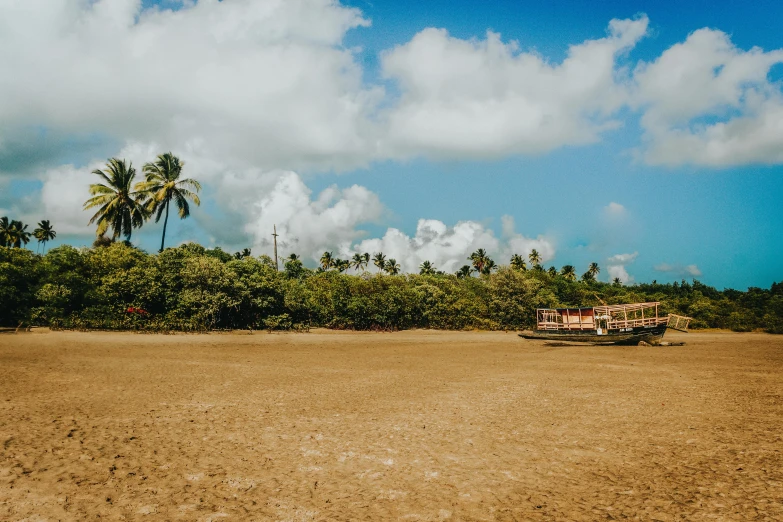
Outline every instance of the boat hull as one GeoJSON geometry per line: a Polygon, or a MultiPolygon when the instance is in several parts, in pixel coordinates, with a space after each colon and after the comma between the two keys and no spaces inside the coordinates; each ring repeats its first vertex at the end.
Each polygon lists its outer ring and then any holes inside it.
{"type": "Polygon", "coordinates": [[[635,345],[642,341],[652,344],[657,344],[662,338],[667,328],[666,324],[653,326],[632,328],[628,331],[613,331],[598,335],[597,330],[546,330],[524,331],[518,335],[527,339],[593,343],[598,344],[608,344],[635,345]]]}

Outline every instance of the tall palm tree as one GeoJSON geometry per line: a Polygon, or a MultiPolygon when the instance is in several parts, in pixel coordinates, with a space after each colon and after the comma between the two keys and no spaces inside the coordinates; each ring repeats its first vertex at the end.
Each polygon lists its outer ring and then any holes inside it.
{"type": "Polygon", "coordinates": [[[45,245],[48,241],[52,240],[56,237],[56,233],[51,225],[49,220],[43,220],[38,223],[38,228],[34,230],[33,235],[38,240],[39,246],[43,242],[43,248],[45,253],[45,245]]]}
{"type": "Polygon", "coordinates": [[[619,277],[615,277],[613,280],[613,285],[616,286],[622,286],[622,282],[619,277]]]}
{"type": "Polygon", "coordinates": [[[489,259],[486,252],[483,248],[479,248],[471,254],[468,258],[468,260],[472,261],[472,265],[479,274],[483,274],[485,265],[489,259]]]}
{"type": "Polygon", "coordinates": [[[526,264],[524,258],[518,254],[513,254],[511,257],[510,264],[514,269],[522,271],[526,271],[526,264]]]}
{"type": "Polygon", "coordinates": [[[351,267],[351,261],[346,259],[337,259],[333,261],[333,266],[341,273],[346,271],[347,270],[351,267]]]}
{"type": "Polygon", "coordinates": [[[470,265],[464,265],[454,274],[456,275],[458,279],[463,279],[471,276],[473,269],[470,265]]]}
{"type": "Polygon", "coordinates": [[[143,171],[147,180],[136,185],[136,189],[144,193],[147,198],[145,202],[148,212],[156,215],[155,220],[157,224],[165,210],[164,223],[160,251],[164,249],[165,238],[170,204],[172,200],[176,203],[180,219],[186,219],[190,214],[189,199],[199,207],[200,200],[197,194],[201,189],[199,182],[193,179],[180,179],[184,163],[170,152],[158,156],[155,162],[144,164],[143,171]],[[186,187],[192,188],[195,192],[193,192],[186,187]]]}
{"type": "Polygon", "coordinates": [[[430,261],[426,260],[420,265],[420,275],[434,275],[437,271],[433,264],[430,261]]]}
{"type": "Polygon", "coordinates": [[[556,268],[554,266],[550,266],[548,270],[548,274],[552,277],[555,277],[557,274],[558,273],[556,268]]]}
{"type": "Polygon", "coordinates": [[[540,265],[541,261],[541,257],[537,250],[533,248],[528,256],[528,258],[532,266],[540,265]]]}
{"type": "Polygon", "coordinates": [[[289,278],[299,278],[304,274],[306,270],[303,265],[298,255],[292,252],[284,261],[284,271],[285,275],[289,278]]]}
{"type": "Polygon", "coordinates": [[[498,267],[494,260],[490,259],[492,258],[487,258],[481,273],[484,275],[489,275],[492,271],[497,270],[498,267]]]}
{"type": "Polygon", "coordinates": [[[400,270],[400,264],[396,262],[395,258],[389,258],[386,262],[384,269],[389,275],[395,275],[399,274],[400,270]]]}
{"type": "Polygon", "coordinates": [[[234,256],[235,259],[240,260],[249,257],[251,257],[251,249],[249,248],[244,248],[243,250],[235,253],[234,256]]]}
{"type": "Polygon", "coordinates": [[[132,185],[136,172],[131,163],[111,157],[104,170],[96,169],[92,173],[102,178],[106,183],[91,184],[89,191],[92,197],[84,203],[84,210],[99,207],[88,223],[98,223],[96,235],[101,237],[111,227],[113,241],[122,235],[129,241],[131,237],[132,229],[141,227],[145,220],[150,216],[142,201],[144,194],[134,190],[132,185]]]}
{"type": "Polygon", "coordinates": [[[9,229],[8,246],[16,248],[21,248],[23,244],[26,246],[29,242],[32,235],[27,229],[28,225],[24,224],[20,221],[12,220],[9,229]]]}
{"type": "Polygon", "coordinates": [[[600,274],[600,268],[596,262],[592,262],[589,266],[588,271],[588,273],[590,273],[592,279],[595,279],[598,274],[599,272],[600,274]]]}
{"type": "Polygon", "coordinates": [[[375,266],[379,269],[379,273],[383,270],[385,270],[386,264],[386,257],[383,253],[379,252],[380,253],[376,253],[373,257],[373,262],[375,266]]]}
{"type": "Polygon", "coordinates": [[[11,224],[7,216],[3,216],[0,220],[0,246],[10,246],[10,242],[11,224]]]}
{"type": "Polygon", "coordinates": [[[571,265],[564,265],[561,269],[561,274],[566,280],[571,281],[575,281],[576,277],[575,267],[571,265]]]}
{"type": "Polygon", "coordinates": [[[357,272],[361,270],[365,269],[369,261],[369,253],[359,254],[359,253],[354,254],[352,259],[351,264],[357,272]]]}
{"type": "Polygon", "coordinates": [[[320,259],[321,267],[323,270],[327,270],[332,267],[333,267],[334,263],[334,258],[332,252],[325,251],[322,255],[320,259]]]}

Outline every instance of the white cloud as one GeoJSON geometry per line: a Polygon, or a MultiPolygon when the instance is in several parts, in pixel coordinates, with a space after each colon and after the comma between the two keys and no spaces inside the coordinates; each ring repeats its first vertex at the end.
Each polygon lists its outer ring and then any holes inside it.
{"type": "Polygon", "coordinates": [[[604,212],[607,216],[615,218],[625,216],[627,212],[626,208],[621,204],[615,202],[611,202],[606,206],[604,208],[604,212]]]}
{"type": "Polygon", "coordinates": [[[685,265],[662,263],[654,267],[654,271],[670,273],[675,276],[680,277],[688,276],[697,277],[702,276],[702,272],[696,264],[685,265]]]}
{"type": "MultiPolygon", "coordinates": [[[[141,9],[141,0],[29,0],[0,3],[0,69],[8,71],[0,85],[0,144],[13,156],[13,137],[24,130],[43,128],[67,142],[69,136],[97,136],[114,143],[153,142],[168,150],[193,151],[236,168],[329,170],[353,168],[380,159],[423,156],[449,158],[482,157],[543,153],[559,147],[595,142],[605,130],[619,126],[618,111],[629,105],[643,111],[644,155],[649,163],[723,165],[783,161],[783,99],[779,84],[768,81],[769,68],[783,61],[783,51],[739,50],[724,32],[703,28],[630,75],[622,65],[622,56],[647,33],[648,18],[610,21],[607,36],[572,45],[563,61],[556,64],[490,31],[484,39],[458,39],[441,29],[428,28],[381,55],[382,75],[399,85],[399,98],[391,98],[379,84],[366,83],[355,51],[342,46],[346,32],[370,25],[359,10],[332,0],[207,0],[179,2],[179,10],[141,9]]],[[[86,139],[77,146],[94,151],[95,141],[86,139]]],[[[59,145],[50,154],[63,156],[59,145]]]]}
{"type": "Polygon", "coordinates": [[[277,226],[279,255],[284,256],[290,253],[295,253],[318,261],[324,250],[336,250],[335,254],[348,252],[353,242],[363,234],[357,227],[361,224],[379,220],[384,209],[377,195],[364,187],[356,185],[343,189],[333,186],[322,191],[315,199],[311,198],[312,192],[295,172],[277,172],[271,174],[264,185],[271,185],[257,201],[249,207],[249,220],[244,230],[252,236],[254,247],[259,251],[271,252],[273,224],[277,226]]]}
{"type": "Polygon", "coordinates": [[[778,163],[783,161],[783,95],[780,84],[769,81],[768,74],[773,65],[783,62],[783,49],[767,52],[755,47],[748,51],[738,49],[727,34],[717,30],[701,29],[694,32],[683,42],[668,49],[653,63],[639,65],[634,75],[636,85],[635,104],[644,108],[642,120],[647,146],[643,156],[649,164],[674,165],[688,163],[712,166],[724,166],[754,163],[778,163]]]}
{"type": "Polygon", "coordinates": [[[648,22],[646,16],[635,20],[611,20],[607,37],[571,46],[566,59],[561,64],[551,64],[535,52],[520,52],[517,42],[504,43],[498,34],[489,31],[485,40],[464,40],[452,37],[443,29],[428,28],[420,32],[410,42],[383,53],[382,64],[384,75],[399,82],[402,92],[399,103],[387,113],[389,127],[385,153],[395,156],[423,155],[454,157],[490,157],[518,153],[541,153],[565,145],[577,145],[596,141],[602,131],[620,124],[609,117],[626,102],[626,89],[618,81],[617,54],[631,47],[645,35],[648,22]]]}
{"type": "Polygon", "coordinates": [[[612,281],[616,278],[620,280],[623,283],[628,283],[634,280],[633,276],[629,275],[624,265],[609,265],[607,268],[609,275],[609,280],[612,281]]]}
{"type": "Polygon", "coordinates": [[[638,256],[638,251],[633,253],[618,254],[608,258],[608,263],[613,264],[620,264],[625,265],[634,262],[638,256]]]}
{"type": "Polygon", "coordinates": [[[534,249],[539,253],[542,263],[552,259],[555,255],[555,246],[553,240],[542,235],[535,238],[529,238],[515,231],[515,221],[513,217],[508,215],[501,216],[502,230],[502,235],[506,242],[506,246],[502,253],[504,258],[503,263],[508,262],[512,254],[518,254],[527,259],[528,254],[534,249]]]}
{"type": "Polygon", "coordinates": [[[541,235],[534,240],[513,232],[513,217],[503,216],[504,233],[504,241],[495,236],[492,230],[475,221],[461,221],[451,228],[441,221],[432,219],[420,219],[413,237],[395,228],[389,228],[383,237],[361,241],[346,255],[353,251],[372,253],[381,252],[398,261],[405,272],[418,272],[420,264],[426,260],[431,261],[437,269],[453,273],[463,265],[470,264],[468,256],[478,248],[484,248],[498,264],[507,264],[512,253],[527,254],[533,248],[538,249],[544,261],[554,256],[555,248],[551,241],[541,235]]]}
{"type": "Polygon", "coordinates": [[[199,149],[204,156],[229,158],[242,164],[271,168],[294,166],[340,167],[365,163],[374,147],[367,117],[382,95],[382,89],[362,86],[362,69],[355,63],[353,52],[340,47],[347,30],[369,24],[358,11],[329,0],[249,0],[184,2],[182,10],[141,10],[141,0],[99,0],[94,2],[63,0],[29,0],[0,3],[0,65],[7,73],[0,84],[0,139],[18,127],[41,126],[61,132],[102,134],[123,141],[157,142],[167,149],[199,149]]]}
{"type": "Polygon", "coordinates": [[[623,283],[630,283],[634,281],[634,277],[627,272],[626,265],[633,263],[638,257],[638,252],[630,253],[617,254],[608,258],[607,260],[608,264],[607,269],[609,276],[609,280],[612,281],[617,278],[623,283]]]}

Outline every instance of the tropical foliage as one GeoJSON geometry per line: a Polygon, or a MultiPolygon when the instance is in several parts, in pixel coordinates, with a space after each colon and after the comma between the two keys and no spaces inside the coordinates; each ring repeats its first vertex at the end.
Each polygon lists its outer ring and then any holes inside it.
{"type": "Polygon", "coordinates": [[[143,170],[147,180],[134,186],[137,192],[143,194],[145,210],[150,215],[154,214],[156,224],[165,213],[161,242],[160,251],[164,251],[165,239],[170,205],[173,200],[177,208],[180,219],[186,219],[190,214],[189,200],[200,206],[200,200],[197,194],[201,189],[199,182],[193,179],[180,179],[184,163],[170,152],[158,156],[156,161],[145,164],[143,170]]]}
{"type": "Polygon", "coordinates": [[[3,216],[0,220],[0,246],[16,248],[21,248],[29,243],[32,233],[27,230],[28,226],[20,221],[14,220],[9,220],[7,216],[3,216]]]}
{"type": "Polygon", "coordinates": [[[96,236],[104,236],[108,230],[112,230],[111,239],[115,240],[121,236],[130,241],[133,228],[141,227],[149,216],[149,212],[144,203],[145,193],[135,190],[133,184],[136,175],[136,171],[130,162],[111,157],[104,170],[97,169],[92,172],[101,178],[105,183],[98,183],[90,185],[89,191],[92,197],[84,203],[84,210],[99,208],[90,219],[89,224],[97,223],[96,236]]]}
{"type": "Polygon", "coordinates": [[[745,292],[729,289],[720,291],[696,281],[661,284],[618,285],[596,281],[574,281],[563,268],[555,276],[546,271],[523,271],[509,265],[473,278],[469,264],[454,274],[435,273],[387,275],[399,271],[399,263],[392,259],[384,260],[385,274],[345,274],[333,269],[318,271],[306,268],[295,253],[284,259],[284,270],[278,272],[269,256],[242,256],[238,258],[218,248],[209,249],[190,243],[152,255],[121,242],[109,242],[106,246],[82,249],[65,246],[52,248],[43,256],[24,248],[0,247],[0,325],[13,326],[24,323],[64,328],[142,329],[148,330],[273,329],[297,329],[315,327],[391,330],[409,328],[466,329],[517,329],[531,326],[536,308],[661,300],[665,311],[692,316],[694,328],[715,327],[743,331],[759,329],[783,334],[783,281],[768,289],[752,288],[745,292]]]}
{"type": "Polygon", "coordinates": [[[50,241],[56,238],[56,233],[53,228],[49,220],[43,220],[38,223],[38,228],[34,229],[33,236],[38,240],[39,246],[43,243],[43,248],[45,253],[46,242],[50,241]]]}

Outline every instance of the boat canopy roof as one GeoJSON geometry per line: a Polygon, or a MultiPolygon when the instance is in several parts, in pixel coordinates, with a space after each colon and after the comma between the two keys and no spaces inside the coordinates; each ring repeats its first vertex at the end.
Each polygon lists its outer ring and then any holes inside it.
{"type": "Polygon", "coordinates": [[[615,305],[605,305],[590,307],[548,309],[544,308],[536,309],[539,311],[556,311],[559,313],[579,314],[581,312],[588,315],[593,312],[597,314],[608,314],[612,312],[631,312],[644,309],[654,308],[661,304],[658,302],[646,302],[644,303],[621,304],[615,305]]]}

